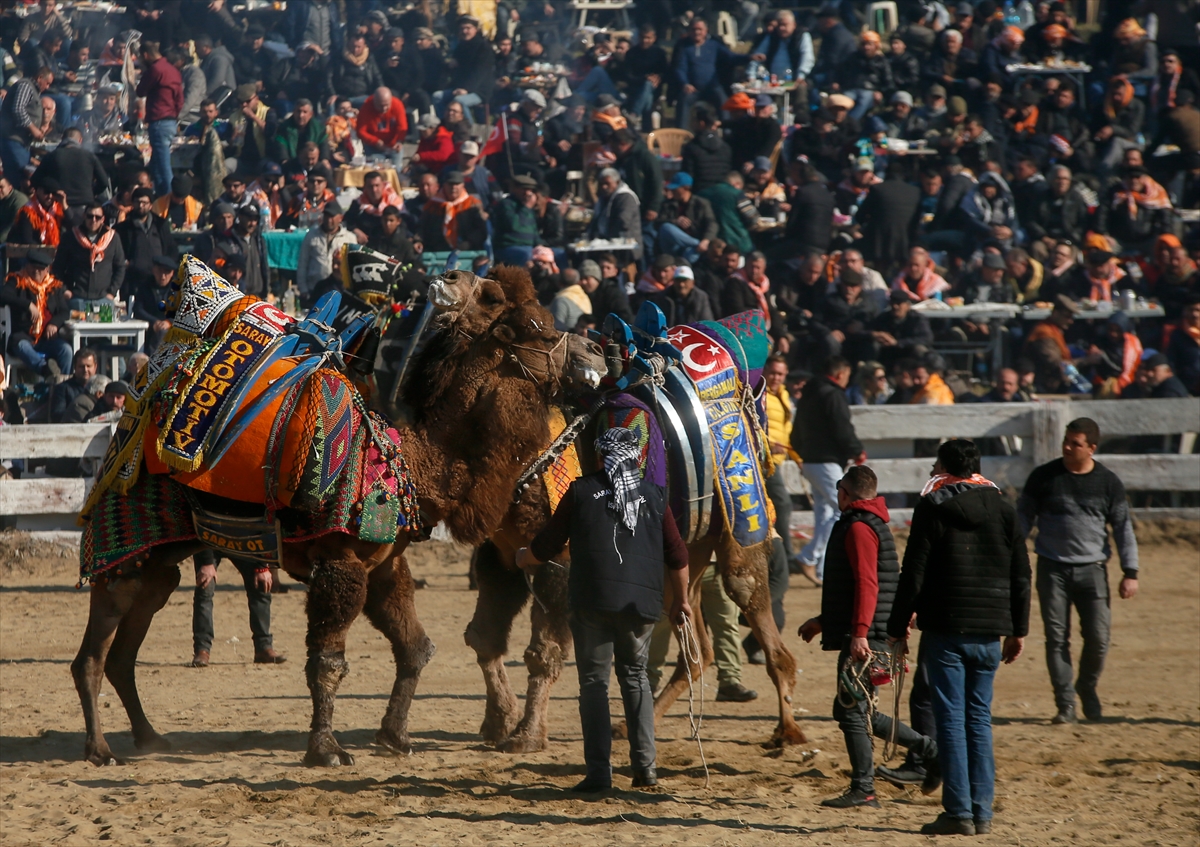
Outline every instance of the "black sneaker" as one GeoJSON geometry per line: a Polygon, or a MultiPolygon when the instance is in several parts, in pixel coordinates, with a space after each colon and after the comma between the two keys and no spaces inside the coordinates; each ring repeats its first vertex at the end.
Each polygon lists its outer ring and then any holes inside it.
{"type": "Polygon", "coordinates": [[[632,780],[632,787],[636,788],[657,786],[656,768],[652,766],[643,770],[635,770],[632,780]]]}
{"type": "Polygon", "coordinates": [[[758,698],[758,693],[754,690],[746,688],[741,682],[719,687],[716,697],[717,702],[747,702],[752,701],[758,698]]]}
{"type": "Polygon", "coordinates": [[[846,791],[843,795],[821,801],[820,806],[840,809],[862,807],[879,808],[880,805],[874,793],[867,794],[861,791],[851,788],[846,791]]]}
{"type": "Polygon", "coordinates": [[[1076,711],[1074,705],[1070,705],[1059,709],[1058,713],[1053,717],[1051,722],[1056,725],[1071,724],[1077,723],[1076,711]]]}
{"type": "Polygon", "coordinates": [[[574,786],[571,790],[575,792],[586,793],[599,793],[611,789],[611,778],[605,780],[598,777],[589,776],[574,786]]]}
{"type": "Polygon", "coordinates": [[[875,770],[876,776],[897,787],[904,787],[920,785],[925,781],[926,769],[913,766],[906,762],[897,768],[889,768],[885,766],[877,766],[875,770]]]}
{"type": "Polygon", "coordinates": [[[975,830],[975,835],[984,835],[991,834],[992,830],[992,823],[991,819],[981,819],[977,818],[974,820],[975,830]]]}
{"type": "Polygon", "coordinates": [[[970,818],[956,818],[942,812],[934,821],[921,827],[920,833],[928,835],[959,835],[974,836],[976,832],[975,822],[970,818]]]}
{"type": "Polygon", "coordinates": [[[1103,717],[1102,705],[1098,696],[1094,691],[1090,692],[1078,691],[1079,696],[1085,718],[1090,721],[1100,721],[1103,717]]]}

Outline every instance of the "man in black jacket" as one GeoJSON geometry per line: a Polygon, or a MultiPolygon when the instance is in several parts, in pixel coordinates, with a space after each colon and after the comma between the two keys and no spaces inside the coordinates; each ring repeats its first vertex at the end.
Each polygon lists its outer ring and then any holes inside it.
{"type": "Polygon", "coordinates": [[[695,112],[694,127],[695,137],[684,145],[681,152],[681,171],[690,174],[694,181],[694,190],[697,192],[723,181],[731,169],[732,151],[720,136],[721,122],[712,111],[706,108],[697,108],[695,112]]]}
{"type": "Polygon", "coordinates": [[[164,218],[154,215],[151,209],[153,201],[153,190],[141,187],[133,192],[131,209],[125,220],[117,224],[114,228],[121,242],[127,263],[125,285],[126,292],[140,296],[139,292],[154,279],[154,259],[159,256],[176,257],[177,246],[172,233],[170,223],[164,218]]]}
{"type": "MultiPolygon", "coordinates": [[[[877,476],[868,466],[851,467],[836,485],[840,516],[831,533],[827,554],[820,615],[805,622],[798,631],[807,643],[821,633],[823,651],[838,651],[838,688],[832,711],[843,733],[852,769],[851,786],[843,795],[822,801],[821,805],[829,808],[880,807],[874,791],[872,735],[882,739],[892,738],[894,718],[871,709],[868,721],[868,702],[876,695],[872,669],[872,653],[886,652],[887,624],[896,593],[900,570],[895,541],[888,525],[889,513],[883,497],[877,495],[877,476]],[[854,671],[866,667],[861,680],[854,671]]],[[[895,741],[905,748],[913,749],[933,764],[927,771],[921,792],[929,795],[940,785],[936,742],[896,720],[895,741]]]]}
{"type": "Polygon", "coordinates": [[[957,438],[940,445],[933,473],[914,512],[895,602],[887,626],[888,635],[905,651],[912,618],[916,613],[933,696],[945,812],[921,830],[925,834],[985,834],[991,831],[995,768],[991,724],[992,681],[1000,662],[1011,663],[1020,656],[1029,624],[1031,575],[1025,543],[1015,509],[1005,499],[998,488],[980,475],[980,452],[973,442],[957,438]]]}
{"type": "Polygon", "coordinates": [[[550,520],[528,546],[517,551],[516,565],[530,571],[559,555],[569,541],[571,557],[568,590],[577,667],[580,683],[580,708],[587,775],[574,789],[585,793],[611,789],[611,722],[608,700],[608,683],[614,656],[625,708],[635,788],[656,785],[653,701],[646,670],[651,634],[663,608],[664,587],[671,588],[670,622],[680,626],[689,617],[687,548],[680,536],[662,486],[639,473],[639,450],[635,433],[622,427],[606,430],[595,442],[602,469],[574,481],[550,520]]]}
{"type": "Polygon", "coordinates": [[[786,240],[790,252],[823,253],[829,249],[832,233],[835,198],[819,171],[806,161],[796,161],[790,167],[792,180],[797,186],[789,198],[792,209],[787,221],[786,240]]]}
{"type": "Polygon", "coordinates": [[[852,369],[847,359],[832,355],[825,361],[821,377],[811,380],[806,386],[797,405],[795,422],[792,433],[792,445],[803,461],[802,474],[809,482],[813,493],[814,527],[812,539],[798,554],[802,574],[814,584],[821,585],[826,549],[832,529],[839,516],[837,487],[847,463],[863,464],[866,460],[866,454],[855,432],[845,391],[850,379],[852,369]]]}
{"type": "Polygon", "coordinates": [[[468,127],[474,124],[472,108],[490,100],[496,82],[494,72],[495,56],[491,44],[480,31],[480,20],[472,16],[464,15],[459,20],[460,37],[448,63],[452,69],[449,87],[441,93],[438,104],[442,109],[453,99],[462,104],[468,127]]]}
{"type": "Polygon", "coordinates": [[[933,332],[928,318],[912,309],[912,301],[904,291],[894,290],[888,294],[889,309],[875,317],[868,327],[877,346],[875,353],[871,358],[878,360],[888,368],[902,357],[914,356],[926,351],[915,349],[919,347],[931,348],[933,343],[933,332]]]}
{"type": "Polygon", "coordinates": [[[864,253],[885,276],[907,260],[911,244],[915,243],[920,217],[921,192],[918,187],[903,180],[900,168],[889,168],[884,181],[871,187],[857,214],[857,221],[862,227],[864,253]]]}
{"type": "Polygon", "coordinates": [[[424,72],[424,66],[415,47],[406,47],[403,29],[393,27],[386,30],[384,34],[388,48],[381,52],[377,60],[384,83],[392,91],[394,96],[399,97],[409,110],[416,109],[422,113],[428,109],[429,98],[422,88],[424,72]]]}
{"type": "Polygon", "coordinates": [[[692,263],[696,262],[718,233],[718,223],[708,200],[694,194],[694,182],[691,175],[681,171],[675,175],[665,188],[666,200],[663,204],[659,220],[658,243],[660,252],[683,257],[692,263]]]}
{"type": "Polygon", "coordinates": [[[53,267],[55,275],[71,293],[71,308],[85,310],[101,300],[114,300],[121,291],[126,271],[126,258],[120,241],[113,230],[107,226],[104,210],[97,201],[85,204],[80,225],[63,232],[53,267]]]}
{"type": "Polygon", "coordinates": [[[644,24],[640,27],[638,44],[629,49],[622,64],[623,75],[627,83],[626,111],[641,119],[641,129],[648,130],[651,125],[651,115],[658,94],[664,81],[670,77],[671,65],[665,50],[657,44],[657,33],[653,24],[644,24]]]}
{"type": "Polygon", "coordinates": [[[47,271],[52,260],[47,250],[37,249],[29,252],[25,267],[8,275],[0,289],[0,306],[8,306],[11,312],[11,325],[6,352],[49,380],[65,372],[71,364],[71,347],[60,331],[71,315],[64,286],[47,271]]]}
{"type": "Polygon", "coordinates": [[[56,149],[44,157],[32,176],[32,183],[39,184],[40,178],[48,176],[56,180],[66,195],[68,209],[76,213],[81,211],[84,204],[91,202],[101,195],[111,190],[109,178],[102,164],[95,154],[82,147],[82,132],[73,126],[64,132],[62,141],[56,149]]]}

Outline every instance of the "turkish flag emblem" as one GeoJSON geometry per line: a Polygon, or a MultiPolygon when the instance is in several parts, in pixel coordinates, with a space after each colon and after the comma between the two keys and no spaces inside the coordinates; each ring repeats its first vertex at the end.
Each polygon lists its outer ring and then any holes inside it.
{"type": "Polygon", "coordinates": [[[728,352],[710,337],[690,326],[679,326],[671,329],[667,338],[673,346],[680,351],[684,368],[694,381],[699,382],[733,367],[733,361],[728,352]]]}

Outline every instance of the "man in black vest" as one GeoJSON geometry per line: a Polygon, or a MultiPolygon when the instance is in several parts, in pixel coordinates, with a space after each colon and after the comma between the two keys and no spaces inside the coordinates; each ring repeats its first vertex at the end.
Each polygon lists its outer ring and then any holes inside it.
{"type": "Polygon", "coordinates": [[[931,795],[940,785],[936,742],[901,723],[877,711],[870,712],[869,726],[867,704],[876,694],[872,680],[871,653],[886,651],[887,625],[899,580],[899,562],[884,498],[877,495],[877,477],[869,467],[861,465],[850,468],[837,484],[838,507],[842,512],[831,533],[826,553],[820,615],[805,622],[798,632],[807,643],[820,633],[824,651],[838,651],[838,690],[832,713],[843,733],[852,769],[851,786],[843,795],[822,801],[821,805],[832,808],[879,807],[873,784],[873,749],[870,734],[885,740],[895,731],[896,742],[923,755],[927,770],[921,792],[931,795]]]}
{"type": "Polygon", "coordinates": [[[580,687],[580,712],[587,770],[585,779],[574,787],[577,792],[599,792],[611,788],[611,720],[608,701],[608,682],[615,657],[628,729],[634,788],[656,785],[653,698],[646,674],[651,634],[664,606],[664,566],[669,572],[672,597],[669,618],[674,625],[690,617],[687,550],[666,500],[665,488],[640,477],[638,439],[630,429],[610,428],[596,440],[596,451],[604,468],[574,482],[541,532],[517,554],[517,565],[528,571],[560,554],[569,539],[571,563],[568,587],[572,629],[580,687]]]}

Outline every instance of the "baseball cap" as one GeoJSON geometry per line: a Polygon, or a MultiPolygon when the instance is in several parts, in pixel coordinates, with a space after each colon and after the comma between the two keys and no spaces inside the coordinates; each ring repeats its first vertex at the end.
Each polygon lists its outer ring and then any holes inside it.
{"type": "Polygon", "coordinates": [[[463,142],[460,148],[460,152],[464,153],[471,156],[479,155],[480,149],[478,143],[472,140],[468,140],[463,142]]]}
{"type": "Polygon", "coordinates": [[[911,302],[911,299],[905,291],[897,289],[893,289],[889,294],[889,302],[895,304],[911,302]]]}
{"type": "Polygon", "coordinates": [[[417,125],[421,128],[436,128],[440,125],[440,121],[435,115],[429,114],[424,114],[419,120],[417,125]]]}
{"type": "Polygon", "coordinates": [[[760,94],[755,97],[754,104],[756,108],[760,108],[773,105],[774,101],[770,95],[764,94],[760,94]]]}
{"type": "Polygon", "coordinates": [[[753,168],[758,170],[767,171],[772,170],[772,166],[769,158],[765,156],[758,156],[753,161],[753,168]]]}
{"type": "Polygon", "coordinates": [[[908,91],[898,91],[893,94],[890,101],[892,104],[901,103],[912,106],[914,102],[913,96],[908,91]]]}
{"type": "Polygon", "coordinates": [[[450,171],[442,182],[445,184],[464,184],[465,180],[464,174],[460,171],[450,171]]]}
{"type": "Polygon", "coordinates": [[[542,93],[533,89],[528,89],[523,92],[522,102],[528,102],[532,103],[540,108],[546,108],[546,99],[542,93]]]}
{"type": "Polygon", "coordinates": [[[1168,357],[1162,353],[1154,353],[1143,360],[1142,366],[1146,368],[1152,368],[1170,364],[1168,357]]]}
{"type": "Polygon", "coordinates": [[[253,83],[245,83],[237,87],[235,91],[235,97],[238,102],[245,102],[251,100],[257,93],[257,86],[253,83]]]}
{"type": "Polygon", "coordinates": [[[44,249],[36,249],[28,252],[27,257],[27,264],[31,264],[46,267],[48,267],[53,264],[54,256],[44,249]]]}
{"type": "Polygon", "coordinates": [[[965,98],[956,95],[948,100],[948,113],[953,116],[965,115],[967,112],[967,104],[965,98]]]}
{"type": "Polygon", "coordinates": [[[283,176],[283,171],[280,165],[275,162],[267,160],[262,162],[260,173],[264,176],[275,177],[283,176]]]}
{"type": "Polygon", "coordinates": [[[984,254],[982,262],[982,267],[990,269],[1003,269],[1006,267],[1003,259],[999,254],[989,252],[984,254]]]}
{"type": "Polygon", "coordinates": [[[693,178],[689,173],[681,171],[676,173],[666,187],[671,190],[681,187],[691,187],[695,184],[693,178]]]}
{"type": "Polygon", "coordinates": [[[690,279],[694,280],[695,278],[693,269],[689,266],[685,265],[678,265],[675,270],[675,279],[690,279]]]}
{"type": "Polygon", "coordinates": [[[932,97],[946,97],[947,92],[944,86],[940,84],[934,84],[929,87],[929,95],[932,97]]]}
{"type": "Polygon", "coordinates": [[[231,215],[235,214],[235,208],[229,203],[220,202],[213,205],[212,210],[213,217],[227,214],[231,215]]]}
{"type": "Polygon", "coordinates": [[[855,171],[869,171],[873,172],[875,168],[874,162],[870,157],[863,156],[856,158],[855,167],[855,171]]]}
{"type": "Polygon", "coordinates": [[[160,254],[153,257],[152,264],[156,266],[173,269],[177,267],[179,263],[179,261],[163,254],[160,254]]]}

